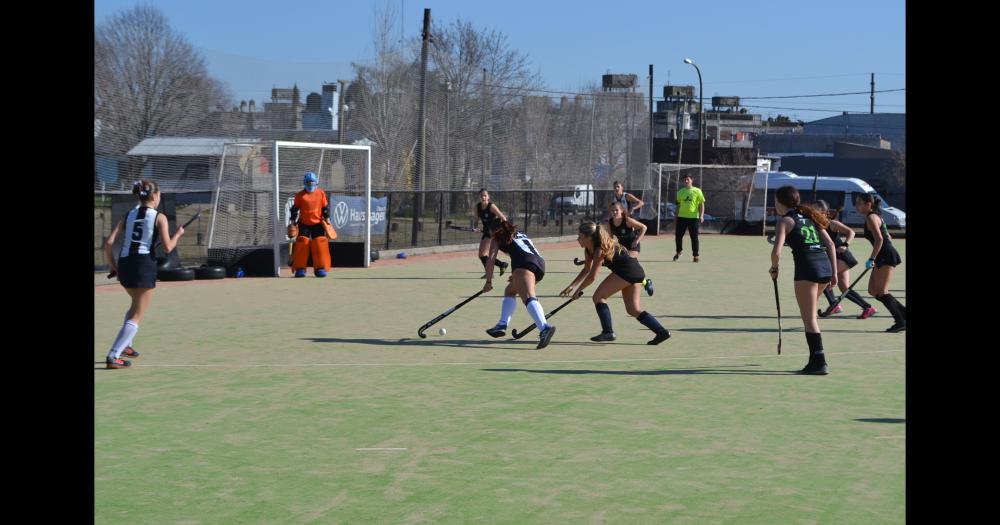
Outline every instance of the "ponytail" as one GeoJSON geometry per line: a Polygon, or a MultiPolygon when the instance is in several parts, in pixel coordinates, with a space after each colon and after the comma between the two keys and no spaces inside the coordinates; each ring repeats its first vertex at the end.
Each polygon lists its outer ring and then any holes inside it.
{"type": "Polygon", "coordinates": [[[150,180],[143,179],[134,182],[133,184],[132,193],[139,197],[140,201],[145,202],[149,201],[154,193],[158,192],[159,189],[156,183],[150,180]]]}

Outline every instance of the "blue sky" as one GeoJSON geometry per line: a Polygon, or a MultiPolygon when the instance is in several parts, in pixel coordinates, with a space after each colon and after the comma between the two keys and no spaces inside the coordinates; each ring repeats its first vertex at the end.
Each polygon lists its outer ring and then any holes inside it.
{"type": "MultiPolygon", "coordinates": [[[[288,87],[297,82],[304,95],[319,90],[322,82],[351,78],[350,62],[371,59],[374,11],[384,4],[401,13],[401,30],[407,38],[419,36],[424,8],[431,8],[433,24],[447,24],[460,17],[480,27],[505,33],[510,47],[527,54],[549,89],[573,91],[609,72],[638,74],[643,91],[648,93],[648,64],[654,64],[654,96],[660,98],[665,83],[698,85],[697,72],[682,60],[690,56],[702,70],[706,103],[711,96],[763,97],[868,91],[871,72],[876,73],[876,90],[905,88],[905,2],[901,0],[844,0],[840,1],[792,0],[681,2],[670,0],[631,0],[627,2],[548,0],[419,0],[354,0],[350,2],[299,0],[283,5],[272,0],[160,0],[150,2],[164,12],[173,27],[206,56],[211,73],[227,83],[236,99],[255,99],[259,105],[270,97],[271,87],[288,87]]],[[[754,112],[767,116],[781,114],[808,121],[836,115],[841,111],[868,112],[869,96],[864,95],[743,101],[754,112]]],[[[876,93],[876,112],[905,112],[905,92],[876,93]]],[[[95,0],[95,22],[142,2],[135,0],[95,0]]]]}

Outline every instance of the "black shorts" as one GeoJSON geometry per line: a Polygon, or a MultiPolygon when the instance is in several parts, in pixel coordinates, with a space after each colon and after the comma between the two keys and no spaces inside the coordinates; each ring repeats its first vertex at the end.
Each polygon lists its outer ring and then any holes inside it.
{"type": "Polygon", "coordinates": [[[635,248],[633,248],[630,246],[625,247],[630,251],[640,252],[641,252],[641,243],[637,243],[635,248]]]}
{"type": "Polygon", "coordinates": [[[318,223],[313,225],[306,225],[300,222],[298,223],[299,231],[299,236],[306,237],[312,239],[326,236],[326,231],[322,223],[318,223]]]}
{"type": "Polygon", "coordinates": [[[858,264],[858,262],[849,249],[842,253],[837,252],[837,259],[844,262],[847,265],[848,269],[852,268],[858,264]]]}
{"type": "Polygon", "coordinates": [[[826,251],[818,253],[809,254],[794,258],[794,267],[795,265],[794,278],[795,281],[809,281],[819,283],[830,283],[833,271],[826,251]]]}
{"type": "Polygon", "coordinates": [[[535,275],[535,281],[536,283],[540,282],[543,278],[545,273],[544,267],[540,267],[533,263],[529,262],[526,262],[521,264],[512,264],[511,272],[520,268],[526,269],[535,275]]]}
{"type": "Polygon", "coordinates": [[[118,259],[118,279],[121,285],[126,288],[155,288],[157,275],[157,260],[150,255],[133,255],[118,259]]]}
{"type": "Polygon", "coordinates": [[[645,275],[644,270],[636,259],[630,257],[620,259],[620,263],[611,268],[613,274],[632,284],[641,283],[645,280],[645,275]]]}
{"type": "Polygon", "coordinates": [[[894,267],[898,265],[902,262],[901,257],[893,246],[883,246],[879,253],[875,259],[875,265],[879,268],[886,265],[894,267]]]}
{"type": "Polygon", "coordinates": [[[488,225],[484,224],[482,227],[482,239],[487,239],[491,238],[494,232],[495,228],[492,224],[488,225]]]}

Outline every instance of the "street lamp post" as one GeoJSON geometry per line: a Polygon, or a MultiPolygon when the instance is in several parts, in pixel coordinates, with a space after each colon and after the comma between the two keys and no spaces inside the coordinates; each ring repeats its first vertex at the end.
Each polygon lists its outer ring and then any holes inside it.
{"type": "MultiPolygon", "coordinates": [[[[704,130],[703,126],[704,118],[703,95],[703,89],[702,76],[699,67],[690,58],[685,58],[683,62],[694,66],[697,72],[699,80],[699,164],[703,164],[703,148],[704,130]]],[[[702,168],[699,166],[699,187],[703,185],[702,176],[702,168]]]]}

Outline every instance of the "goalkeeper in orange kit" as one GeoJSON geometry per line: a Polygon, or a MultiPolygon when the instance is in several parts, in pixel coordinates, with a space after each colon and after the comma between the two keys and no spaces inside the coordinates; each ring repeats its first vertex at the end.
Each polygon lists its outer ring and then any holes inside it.
{"type": "Polygon", "coordinates": [[[315,277],[326,277],[331,267],[329,241],[336,238],[336,233],[329,221],[330,212],[328,199],[325,192],[318,188],[318,177],[312,172],[306,172],[303,181],[304,189],[296,193],[289,217],[288,237],[294,240],[292,251],[292,269],[296,278],[305,277],[310,254],[311,253],[315,277]]]}

